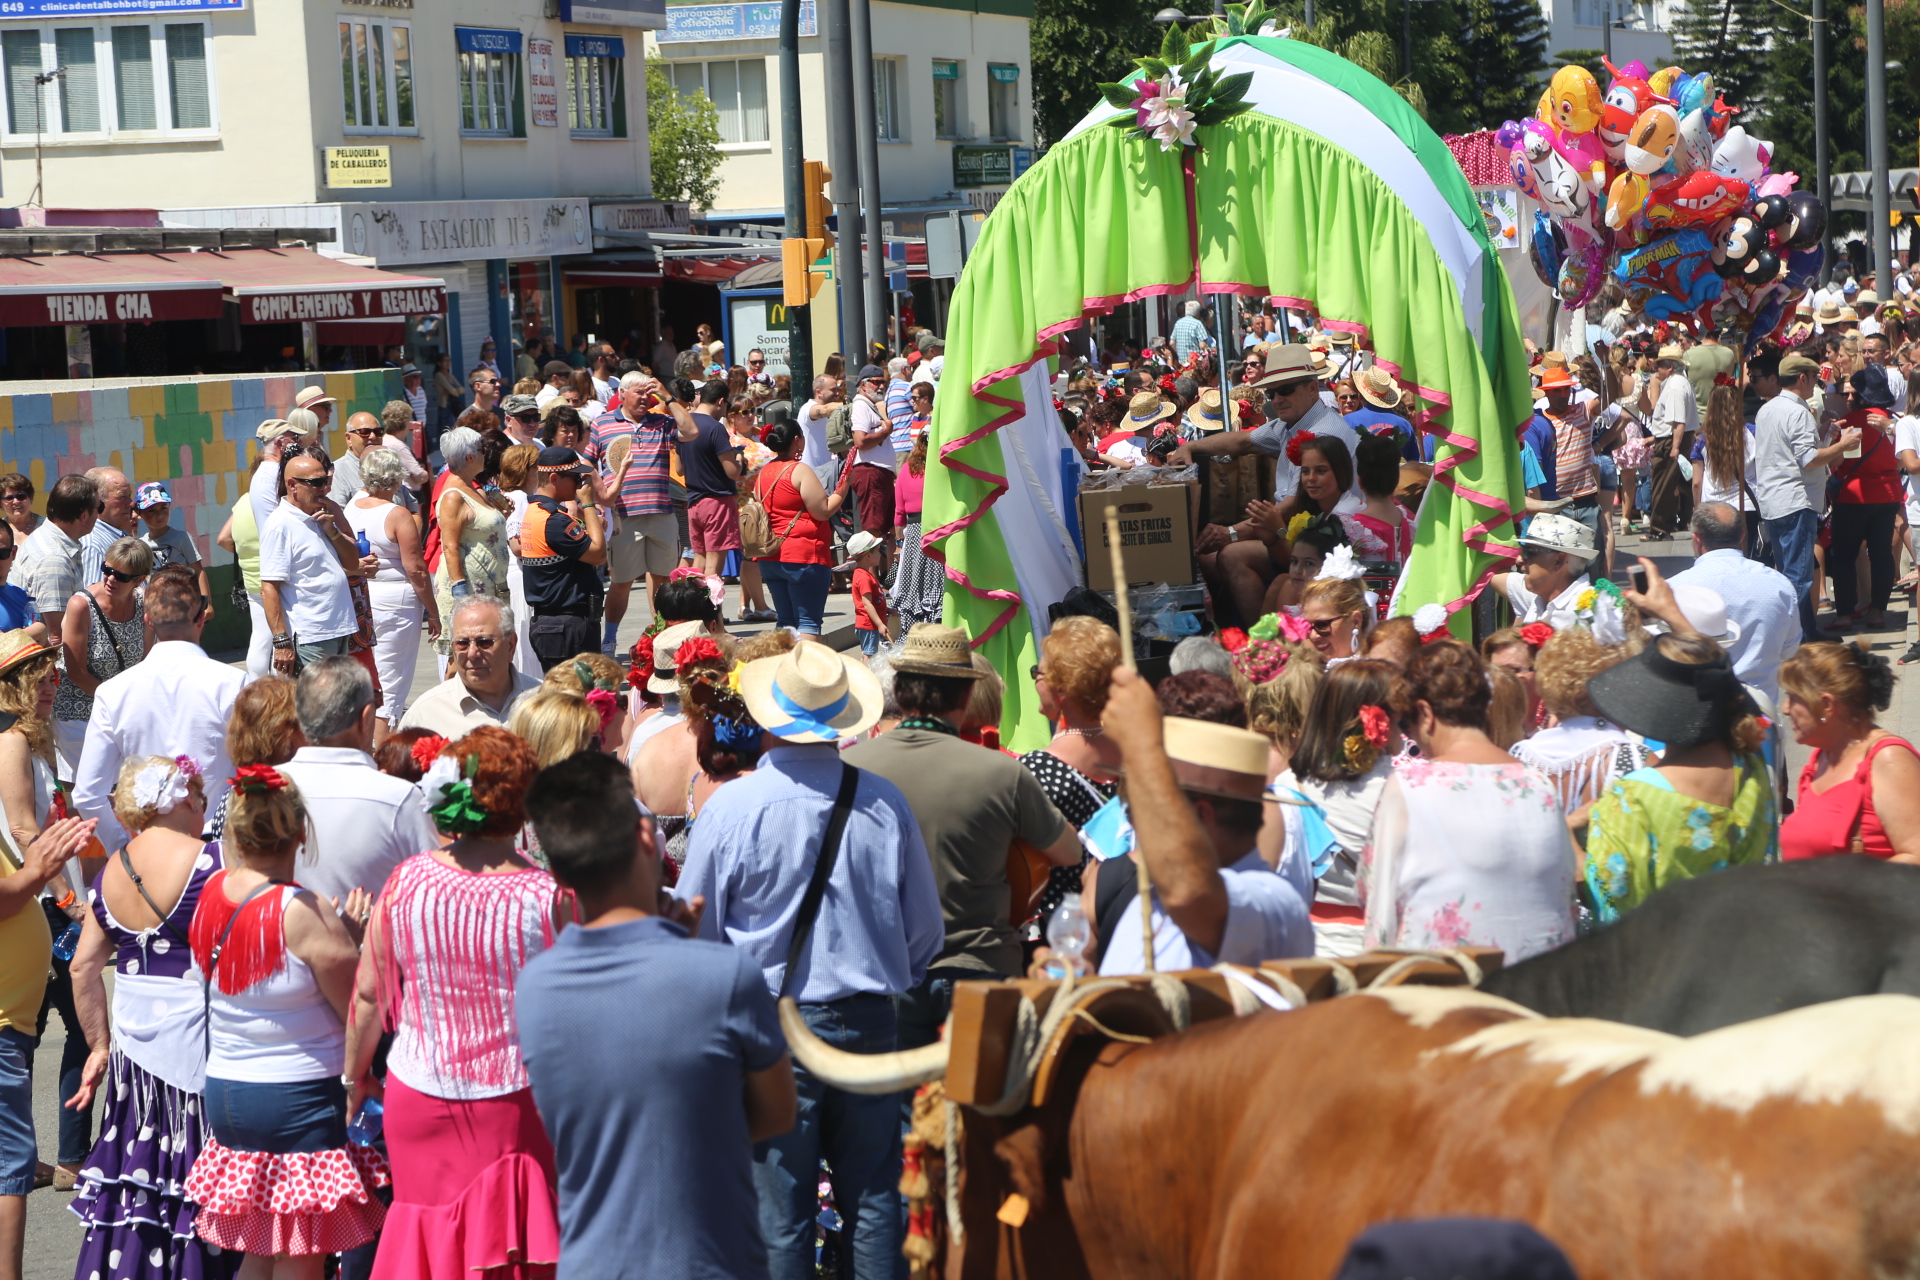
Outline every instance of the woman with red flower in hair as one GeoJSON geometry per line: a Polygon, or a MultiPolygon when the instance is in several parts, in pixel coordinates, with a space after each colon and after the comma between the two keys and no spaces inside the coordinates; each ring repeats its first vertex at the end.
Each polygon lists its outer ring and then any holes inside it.
{"type": "Polygon", "coordinates": [[[493,1280],[552,1276],[559,1252],[553,1151],[534,1105],[516,1034],[514,984],[528,960],[551,945],[563,918],[557,882],[516,853],[515,841],[526,821],[524,798],[538,767],[532,748],[508,731],[489,725],[441,748],[420,782],[436,828],[451,844],[414,855],[394,868],[370,917],[354,995],[345,1058],[356,1114],[370,1097],[383,1097],[385,1136],[395,1189],[371,1274],[379,1280],[483,1274],[493,1280]],[[382,1031],[393,1033],[384,1086],[370,1071],[382,1031]]]}
{"type": "Polygon", "coordinates": [[[1577,858],[1556,789],[1550,780],[1497,746],[1490,735],[1493,694],[1485,660],[1464,644],[1447,639],[1423,646],[1408,664],[1390,705],[1400,729],[1418,745],[1420,755],[1396,760],[1380,797],[1357,881],[1366,946],[1427,948],[1496,947],[1516,961],[1561,945],[1574,937],[1574,893],[1577,858]]]}
{"type": "Polygon", "coordinates": [[[342,1075],[363,893],[358,890],[344,912],[295,883],[296,862],[308,834],[308,814],[298,789],[272,765],[245,765],[231,780],[225,838],[231,865],[208,876],[193,916],[188,938],[195,963],[210,979],[206,1000],[205,1115],[211,1134],[185,1182],[185,1199],[199,1205],[194,1228],[202,1241],[251,1256],[241,1274],[285,1280],[319,1280],[326,1254],[353,1249],[376,1236],[386,1212],[373,1190],[389,1181],[385,1163],[373,1148],[348,1143],[342,1075]]]}

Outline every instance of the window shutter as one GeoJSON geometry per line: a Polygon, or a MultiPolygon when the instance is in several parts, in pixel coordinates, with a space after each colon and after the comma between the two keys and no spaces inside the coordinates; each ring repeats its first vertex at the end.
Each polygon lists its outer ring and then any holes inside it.
{"type": "Polygon", "coordinates": [[[8,117],[8,133],[29,134],[35,132],[37,122],[34,77],[41,71],[41,48],[39,31],[31,30],[10,30],[0,33],[0,64],[4,64],[8,117]]]}
{"type": "Polygon", "coordinates": [[[57,28],[54,33],[56,65],[66,67],[66,76],[58,85],[61,107],[61,128],[64,133],[93,133],[101,130],[99,85],[94,28],[57,28]]]}
{"type": "Polygon", "coordinates": [[[627,138],[626,89],[624,70],[625,58],[609,59],[611,71],[611,82],[610,86],[612,135],[616,137],[627,138]]]}
{"type": "Polygon", "coordinates": [[[116,87],[117,123],[121,130],[154,130],[157,126],[153,78],[150,28],[142,25],[115,27],[112,31],[116,87]]]}
{"type": "Polygon", "coordinates": [[[176,129],[204,129],[212,127],[212,123],[205,52],[205,30],[200,23],[167,24],[166,30],[172,127],[176,129]]]}

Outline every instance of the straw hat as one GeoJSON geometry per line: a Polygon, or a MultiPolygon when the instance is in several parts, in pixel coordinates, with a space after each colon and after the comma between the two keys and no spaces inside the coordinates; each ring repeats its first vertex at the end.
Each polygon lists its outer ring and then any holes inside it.
{"type": "Polygon", "coordinates": [[[1838,322],[1845,323],[1850,322],[1857,323],[1859,319],[1858,312],[1851,306],[1840,307],[1838,322]]]}
{"type": "Polygon", "coordinates": [[[879,720],[884,701],[878,680],[864,663],[849,660],[816,640],[803,640],[787,653],[750,662],[738,669],[739,692],[750,713],[765,731],[793,744],[830,743],[862,734],[879,720]]]}
{"type": "Polygon", "coordinates": [[[1676,344],[1670,344],[1659,348],[1657,355],[1657,360],[1680,362],[1684,363],[1685,357],[1685,349],[1676,344]]]}
{"type": "Polygon", "coordinates": [[[1180,717],[1167,717],[1163,722],[1163,743],[1180,786],[1185,790],[1234,799],[1260,800],[1266,783],[1270,743],[1264,735],[1222,724],[1180,717]]]}
{"type": "Polygon", "coordinates": [[[918,623],[911,628],[891,662],[893,669],[910,673],[973,680],[984,675],[973,667],[969,640],[966,631],[933,623],[918,623]]]}
{"type": "Polygon", "coordinates": [[[1275,344],[1268,350],[1263,375],[1252,384],[1262,389],[1281,384],[1294,382],[1318,376],[1311,350],[1302,343],[1275,344]]]}
{"type": "Polygon", "coordinates": [[[707,634],[707,623],[699,621],[687,621],[665,628],[654,639],[654,670],[647,682],[648,691],[664,695],[676,693],[679,689],[675,679],[676,666],[675,655],[684,642],[698,635],[707,634]]]}
{"type": "Polygon", "coordinates": [[[310,409],[317,405],[324,404],[331,405],[337,403],[336,399],[328,395],[323,388],[316,386],[308,386],[300,389],[294,396],[293,406],[297,408],[310,409]]]}
{"type": "Polygon", "coordinates": [[[1363,400],[1379,409],[1391,411],[1400,408],[1403,401],[1403,393],[1392,376],[1383,369],[1375,367],[1356,372],[1353,376],[1354,385],[1363,400]]]}
{"type": "Polygon", "coordinates": [[[1550,350],[1543,353],[1541,359],[1542,366],[1548,368],[1568,368],[1568,359],[1563,352],[1556,350],[1550,350]]]}
{"type": "Polygon", "coordinates": [[[1842,317],[1841,308],[1836,302],[1829,300],[1821,305],[1815,315],[1816,321],[1822,324],[1830,324],[1839,322],[1842,317]]]}
{"type": "Polygon", "coordinates": [[[1877,306],[1879,302],[1877,292],[1873,289],[1861,289],[1854,299],[1854,305],[1858,308],[1877,306]]]}
{"type": "Polygon", "coordinates": [[[1187,422],[1201,432],[1210,433],[1222,430],[1227,426],[1220,390],[1208,387],[1202,391],[1199,397],[1186,413],[1187,422]]]}
{"type": "Polygon", "coordinates": [[[1173,404],[1165,402],[1156,391],[1142,391],[1132,396],[1124,423],[1130,429],[1138,431],[1174,416],[1178,410],[1173,404]]]}
{"type": "Polygon", "coordinates": [[[26,629],[16,629],[0,633],[0,675],[43,654],[51,654],[55,652],[53,648],[38,642],[26,629]]]}
{"type": "Polygon", "coordinates": [[[272,418],[261,423],[256,430],[256,438],[262,441],[270,441],[282,435],[299,433],[300,428],[282,418],[272,418]]]}

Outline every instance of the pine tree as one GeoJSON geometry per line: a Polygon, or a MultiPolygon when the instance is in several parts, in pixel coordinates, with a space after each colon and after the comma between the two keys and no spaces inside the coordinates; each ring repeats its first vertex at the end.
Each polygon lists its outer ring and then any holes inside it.
{"type": "Polygon", "coordinates": [[[1133,58],[1158,50],[1161,33],[1151,20],[1158,7],[1149,0],[1036,0],[1030,29],[1035,135],[1044,147],[1059,140],[1102,100],[1096,84],[1119,80],[1135,69],[1133,58]]]}
{"type": "Polygon", "coordinates": [[[1545,78],[1549,28],[1536,0],[1460,0],[1463,22],[1460,44],[1463,60],[1462,108],[1454,132],[1496,127],[1505,119],[1524,119],[1534,112],[1545,78]]]}
{"type": "Polygon", "coordinates": [[[1729,103],[1754,113],[1761,109],[1770,63],[1783,38],[1790,39],[1774,19],[1783,18],[1789,26],[1805,27],[1805,23],[1769,0],[1687,0],[1675,9],[1671,32],[1676,65],[1691,73],[1712,73],[1719,93],[1729,103]]]}

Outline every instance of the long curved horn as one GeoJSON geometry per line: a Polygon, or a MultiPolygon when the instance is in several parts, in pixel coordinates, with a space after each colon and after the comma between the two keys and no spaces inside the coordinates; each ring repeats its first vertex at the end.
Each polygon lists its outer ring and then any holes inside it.
{"type": "Polygon", "coordinates": [[[902,1091],[944,1077],[950,1046],[944,1041],[913,1049],[877,1054],[849,1053],[822,1042],[807,1026],[792,996],[779,1000],[779,1018],[792,1055],[802,1066],[834,1088],[855,1093],[877,1095],[902,1091]]]}

